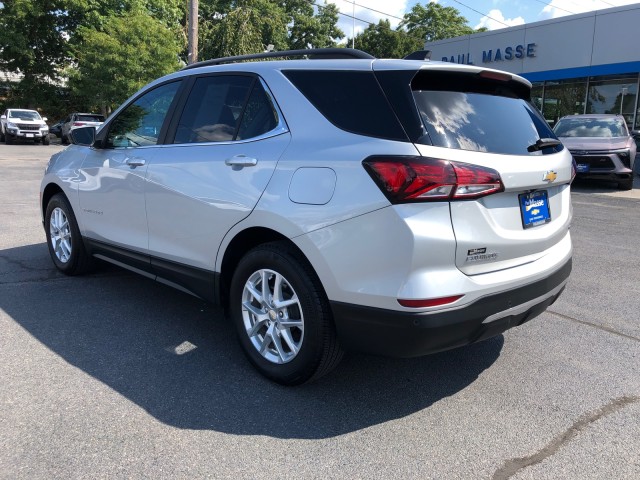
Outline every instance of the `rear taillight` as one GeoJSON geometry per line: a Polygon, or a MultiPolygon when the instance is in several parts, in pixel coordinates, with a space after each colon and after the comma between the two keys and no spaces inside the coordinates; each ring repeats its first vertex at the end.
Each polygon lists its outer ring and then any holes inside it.
{"type": "Polygon", "coordinates": [[[474,199],[502,191],[504,187],[498,172],[489,168],[463,163],[425,157],[391,156],[373,156],[364,160],[363,165],[377,185],[392,203],[399,203],[429,201],[442,201],[474,199]]]}
{"type": "Polygon", "coordinates": [[[73,125],[75,127],[79,127],[85,125],[85,123],[83,122],[74,122],[73,125]]]}

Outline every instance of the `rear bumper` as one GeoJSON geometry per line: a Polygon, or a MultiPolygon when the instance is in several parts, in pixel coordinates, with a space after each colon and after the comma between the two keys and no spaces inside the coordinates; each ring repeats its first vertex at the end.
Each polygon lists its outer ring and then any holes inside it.
{"type": "Polygon", "coordinates": [[[461,308],[433,313],[386,310],[338,302],[331,302],[339,338],[344,347],[349,350],[398,357],[415,357],[466,345],[489,338],[528,321],[539,315],[558,298],[565,286],[573,264],[570,258],[563,266],[546,278],[527,285],[481,298],[471,304],[461,308]]]}

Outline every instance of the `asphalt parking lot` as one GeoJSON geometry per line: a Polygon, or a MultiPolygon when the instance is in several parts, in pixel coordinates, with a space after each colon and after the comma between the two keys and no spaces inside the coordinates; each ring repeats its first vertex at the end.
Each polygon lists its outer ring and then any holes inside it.
{"type": "Polygon", "coordinates": [[[89,276],[68,278],[56,272],[49,258],[37,204],[40,178],[49,156],[62,146],[0,145],[0,454],[0,479],[105,478],[233,478],[582,479],[640,479],[640,272],[640,177],[630,193],[595,184],[577,184],[573,194],[574,269],[567,289],[555,305],[538,318],[503,335],[469,347],[422,358],[401,360],[350,354],[332,374],[311,385],[285,389],[262,378],[247,364],[221,311],[193,297],[125,271],[106,266],[89,276]]]}

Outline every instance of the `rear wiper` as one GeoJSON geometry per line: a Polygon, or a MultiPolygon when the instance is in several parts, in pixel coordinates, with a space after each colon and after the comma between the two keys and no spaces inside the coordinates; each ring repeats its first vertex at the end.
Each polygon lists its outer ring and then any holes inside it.
{"type": "Polygon", "coordinates": [[[551,138],[540,138],[534,144],[529,146],[527,149],[530,152],[538,151],[544,148],[553,147],[561,145],[561,141],[551,138]]]}

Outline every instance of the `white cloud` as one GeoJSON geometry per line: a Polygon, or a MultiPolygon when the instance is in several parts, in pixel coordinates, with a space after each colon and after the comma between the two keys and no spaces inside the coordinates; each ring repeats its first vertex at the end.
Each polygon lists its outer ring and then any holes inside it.
{"type": "Polygon", "coordinates": [[[493,30],[502,28],[506,28],[506,26],[511,26],[522,25],[526,22],[523,17],[519,16],[515,18],[505,19],[503,14],[500,10],[496,9],[492,9],[486,16],[482,17],[480,21],[474,28],[476,29],[480,28],[485,27],[489,30],[493,30]]]}

